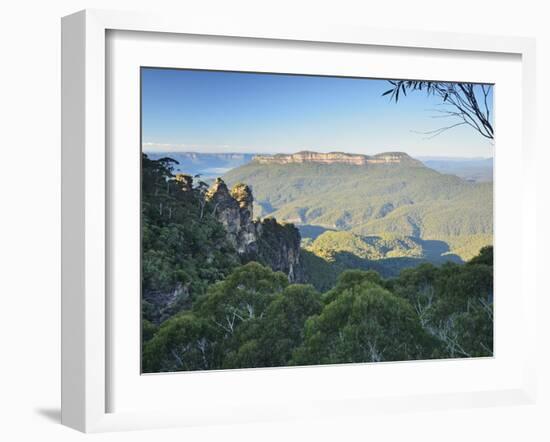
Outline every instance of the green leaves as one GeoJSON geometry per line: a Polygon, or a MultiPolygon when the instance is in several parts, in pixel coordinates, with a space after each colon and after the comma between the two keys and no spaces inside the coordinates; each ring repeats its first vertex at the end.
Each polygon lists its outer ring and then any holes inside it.
{"type": "Polygon", "coordinates": [[[289,284],[285,276],[253,262],[237,268],[224,280],[209,287],[207,293],[197,301],[191,310],[177,315],[163,323],[157,331],[151,323],[143,321],[143,365],[146,372],[217,369],[409,360],[482,356],[491,356],[493,345],[492,287],[492,265],[487,264],[492,252],[485,248],[478,257],[464,265],[448,264],[438,267],[427,264],[403,271],[397,279],[383,280],[376,272],[353,270],[342,273],[333,289],[321,295],[310,285],[289,284]]]}
{"type": "Polygon", "coordinates": [[[294,349],[300,345],[303,339],[305,321],[311,316],[319,313],[322,308],[320,296],[311,286],[295,284],[287,287],[279,294],[274,297],[263,315],[239,330],[238,347],[235,351],[229,353],[224,362],[224,368],[247,367],[271,367],[288,365],[294,349]]]}
{"type": "Polygon", "coordinates": [[[295,351],[292,363],[300,365],[335,363],[368,362],[415,359],[425,357],[421,343],[427,339],[412,308],[408,302],[396,296],[372,281],[370,275],[361,278],[360,272],[344,274],[338,285],[326,299],[328,303],[324,308],[320,315],[310,318],[307,322],[304,343],[295,351]]]}
{"type": "MultiPolygon", "coordinates": [[[[289,285],[285,275],[252,262],[236,269],[225,280],[211,286],[206,294],[194,304],[192,311],[178,315],[164,322],[154,337],[144,344],[143,359],[146,371],[171,371],[225,368],[262,367],[286,365],[294,349],[302,342],[304,325],[307,318],[320,312],[322,305],[320,296],[310,285],[289,285]]],[[[149,324],[144,322],[144,334],[149,331],[149,324]]]]}
{"type": "Polygon", "coordinates": [[[207,208],[201,206],[204,183],[193,181],[192,177],[182,174],[174,177],[172,173],[173,166],[176,162],[168,158],[151,160],[144,154],[142,160],[142,295],[150,301],[148,308],[144,313],[144,319],[154,323],[158,323],[190,304],[192,300],[205,293],[207,286],[226,277],[238,263],[237,254],[227,240],[224,228],[207,208]],[[161,297],[168,298],[171,293],[176,297],[166,302],[153,302],[161,297]]]}
{"type": "Polygon", "coordinates": [[[438,96],[447,107],[445,110],[438,110],[441,115],[454,119],[456,123],[432,131],[424,132],[424,134],[436,136],[459,125],[466,125],[488,139],[494,139],[494,134],[491,107],[489,97],[492,92],[492,85],[468,83],[436,82],[409,80],[388,80],[393,87],[381,94],[384,96],[390,95],[390,101],[398,102],[400,94],[407,95],[407,91],[425,90],[427,96],[438,96]]]}
{"type": "MultiPolygon", "coordinates": [[[[254,189],[255,201],[254,210],[264,216],[269,213],[279,220],[301,220],[302,238],[310,236],[313,242],[320,234],[308,235],[307,229],[312,227],[334,234],[333,241],[328,242],[329,236],[324,237],[316,246],[322,241],[327,242],[325,249],[328,253],[333,245],[349,249],[360,250],[365,258],[374,259],[385,257],[392,260],[387,267],[401,264],[397,258],[418,258],[425,250],[422,244],[399,243],[395,238],[419,237],[445,242],[448,248],[438,253],[448,252],[457,255],[463,260],[469,259],[477,253],[481,247],[492,243],[493,217],[493,183],[471,183],[454,176],[440,173],[411,160],[405,164],[373,164],[366,167],[346,164],[258,164],[253,162],[230,171],[226,176],[228,183],[245,182],[254,189]],[[379,242],[361,245],[349,238],[344,237],[353,234],[363,237],[381,237],[379,242]],[[392,249],[392,253],[386,252],[387,246],[392,249]],[[394,238],[385,238],[390,232],[394,238]]],[[[395,276],[398,272],[386,272],[383,276],[395,276]]]]}
{"type": "MultiPolygon", "coordinates": [[[[479,356],[491,356],[493,346],[493,297],[492,248],[483,248],[478,256],[465,264],[423,265],[403,271],[398,278],[383,279],[378,272],[357,270],[343,271],[350,263],[332,255],[333,261],[306,251],[300,257],[321,281],[322,294],[310,285],[289,284],[287,276],[254,262],[239,266],[235,251],[227,241],[223,226],[199,202],[204,189],[185,175],[173,181],[170,161],[153,162],[144,157],[142,247],[142,287],[145,295],[142,301],[142,363],[144,372],[199,370],[282,366],[296,364],[317,364],[479,356]],[[159,309],[154,301],[162,296],[170,299],[170,308],[159,309]]],[[[436,243],[394,235],[365,236],[355,232],[334,232],[326,231],[310,243],[328,255],[345,253],[369,259],[369,266],[378,259],[390,257],[395,251],[411,254],[407,259],[417,259],[436,243]]],[[[286,244],[299,241],[299,234],[292,225],[280,225],[269,219],[262,223],[265,243],[276,261],[281,237],[287,238],[286,244]]],[[[375,212],[381,216],[375,220],[391,218],[393,211],[409,209],[409,200],[401,196],[395,203],[375,212]]],[[[243,204],[247,204],[249,193],[247,186],[241,185],[233,190],[243,204]]],[[[351,191],[345,202],[351,221],[357,215],[349,210],[358,191],[351,191]]],[[[382,184],[389,193],[402,188],[405,177],[401,174],[402,183],[382,184]]],[[[407,212],[407,223],[418,223],[421,214],[417,211],[407,212]]],[[[437,182],[437,199],[445,199],[449,190],[437,182]]],[[[302,175],[301,186],[314,186],[318,181],[302,175]]],[[[460,226],[454,211],[451,215],[456,222],[446,224],[456,234],[460,226]]],[[[422,229],[430,229],[430,217],[422,217],[422,229]]],[[[437,210],[430,210],[438,216],[448,216],[440,205],[437,210]]],[[[421,198],[427,188],[422,186],[414,197],[421,198]]],[[[415,173],[420,174],[425,168],[418,167],[415,173]]]]}
{"type": "Polygon", "coordinates": [[[209,318],[221,336],[233,336],[241,323],[253,320],[264,315],[265,310],[276,294],[280,293],[289,284],[285,274],[278,272],[273,272],[269,269],[255,262],[252,262],[238,268],[225,280],[211,286],[205,296],[198,300],[195,310],[203,317],[209,318]]]}
{"type": "Polygon", "coordinates": [[[491,356],[493,349],[493,277],[492,246],[481,249],[480,254],[465,265],[446,264],[438,268],[428,264],[404,271],[392,284],[394,292],[410,302],[417,314],[423,327],[438,344],[436,357],[472,357],[491,356]]]}
{"type": "Polygon", "coordinates": [[[218,365],[216,360],[217,354],[217,345],[213,328],[208,322],[189,313],[175,316],[163,324],[153,338],[143,346],[142,365],[143,372],[148,373],[172,371],[197,370],[206,370],[214,368],[218,365]]]}

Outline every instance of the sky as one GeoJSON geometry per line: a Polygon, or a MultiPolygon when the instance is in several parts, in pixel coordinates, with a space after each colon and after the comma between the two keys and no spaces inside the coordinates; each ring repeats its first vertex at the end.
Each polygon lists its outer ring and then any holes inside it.
{"type": "Polygon", "coordinates": [[[431,139],[424,133],[452,123],[450,119],[433,118],[439,115],[434,109],[441,108],[440,99],[428,96],[422,91],[411,92],[396,103],[381,95],[391,87],[387,80],[358,78],[353,78],[172,69],[142,68],[142,147],[145,152],[168,152],[183,151],[206,152],[291,153],[303,150],[323,152],[339,151],[364,154],[374,154],[387,151],[401,151],[417,157],[428,156],[461,157],[493,157],[493,147],[490,141],[484,138],[469,126],[459,126],[431,139]]]}

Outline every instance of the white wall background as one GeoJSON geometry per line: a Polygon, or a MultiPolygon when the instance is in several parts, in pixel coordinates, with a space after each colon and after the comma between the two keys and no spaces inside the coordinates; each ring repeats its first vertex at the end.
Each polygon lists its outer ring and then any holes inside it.
{"type": "Polygon", "coordinates": [[[369,416],[361,421],[347,419],[191,429],[94,435],[93,440],[112,441],[163,439],[168,440],[254,441],[297,440],[461,440],[536,441],[549,440],[550,390],[549,328],[546,313],[550,308],[548,284],[543,279],[549,240],[542,227],[550,225],[549,210],[541,203],[548,200],[548,147],[545,137],[550,115],[546,103],[550,103],[547,81],[550,77],[550,14],[545,9],[545,2],[533,0],[514,2],[467,0],[444,2],[440,0],[392,1],[339,0],[325,4],[320,0],[287,0],[267,1],[227,0],[179,1],[156,0],[60,0],[54,1],[18,0],[0,5],[0,208],[0,421],[0,439],[8,441],[44,439],[62,441],[83,440],[86,436],[59,425],[60,307],[60,17],[83,8],[104,8],[128,10],[150,10],[224,18],[246,15],[251,21],[283,21],[351,24],[377,27],[534,36],[538,44],[539,187],[541,191],[539,213],[539,259],[533,258],[533,264],[539,267],[539,296],[540,397],[537,405],[530,406],[369,416]]]}

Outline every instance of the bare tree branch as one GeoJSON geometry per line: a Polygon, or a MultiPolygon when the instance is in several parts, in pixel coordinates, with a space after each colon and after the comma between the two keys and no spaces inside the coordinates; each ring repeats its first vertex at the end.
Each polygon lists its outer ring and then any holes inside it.
{"type": "Polygon", "coordinates": [[[442,105],[447,105],[454,109],[439,111],[444,114],[435,118],[458,118],[461,122],[426,132],[416,132],[426,135],[431,135],[427,138],[432,138],[450,129],[463,125],[468,125],[485,138],[494,140],[494,131],[491,120],[491,113],[489,103],[489,96],[492,90],[492,85],[465,83],[435,82],[410,80],[388,80],[392,87],[381,95],[390,97],[390,101],[398,102],[401,96],[406,96],[408,91],[423,91],[429,96],[438,96],[442,101],[442,105]]]}
{"type": "Polygon", "coordinates": [[[458,126],[460,126],[468,123],[465,122],[461,122],[455,124],[437,129],[436,130],[423,132],[413,131],[412,132],[421,134],[426,135],[430,135],[424,138],[426,139],[430,139],[435,137],[446,131],[458,126]]]}

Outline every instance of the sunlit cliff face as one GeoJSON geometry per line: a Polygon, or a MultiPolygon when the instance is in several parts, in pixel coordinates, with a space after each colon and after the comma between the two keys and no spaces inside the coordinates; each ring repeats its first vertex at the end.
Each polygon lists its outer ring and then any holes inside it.
{"type": "Polygon", "coordinates": [[[382,153],[371,156],[358,154],[351,154],[339,152],[322,153],[307,151],[303,151],[293,154],[279,154],[271,156],[265,155],[259,155],[254,157],[254,161],[263,164],[279,164],[302,163],[314,162],[315,163],[332,164],[336,163],[358,165],[358,166],[370,164],[396,163],[407,162],[415,162],[415,160],[405,153],[399,152],[394,152],[382,153]]]}

